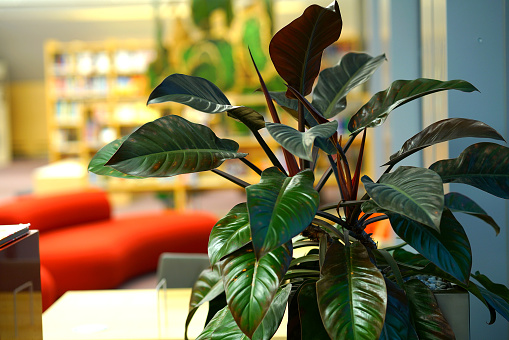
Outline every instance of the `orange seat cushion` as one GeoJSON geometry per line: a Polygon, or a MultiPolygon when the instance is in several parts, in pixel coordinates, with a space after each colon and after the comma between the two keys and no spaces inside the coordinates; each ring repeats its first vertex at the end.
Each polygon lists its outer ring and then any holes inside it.
{"type": "Polygon", "coordinates": [[[20,196],[8,203],[4,204],[0,207],[0,224],[8,224],[31,223],[30,229],[42,232],[83,223],[109,219],[111,209],[105,192],[97,189],[89,189],[91,190],[69,193],[63,195],[59,194],[43,196],[31,195],[20,196]]]}
{"type": "Polygon", "coordinates": [[[204,212],[183,212],[167,211],[169,212],[130,215],[108,220],[49,231],[40,235],[40,252],[41,262],[51,273],[55,280],[57,296],[61,296],[66,290],[102,289],[113,288],[130,278],[156,269],[159,256],[162,252],[174,252],[207,253],[209,233],[217,219],[214,215],[204,212]]]}

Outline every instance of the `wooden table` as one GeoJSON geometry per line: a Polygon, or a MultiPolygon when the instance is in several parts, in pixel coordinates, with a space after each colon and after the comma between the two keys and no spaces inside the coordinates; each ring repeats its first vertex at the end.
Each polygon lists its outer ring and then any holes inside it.
{"type": "MultiPolygon", "coordinates": [[[[91,291],[70,291],[66,293],[49,308],[43,315],[43,340],[123,340],[184,339],[184,332],[191,289],[167,289],[167,307],[164,306],[164,293],[162,289],[159,293],[154,289],[146,290],[113,290],[91,291]],[[160,298],[158,303],[158,294],[160,294],[160,298]]],[[[201,333],[206,318],[208,306],[202,306],[194,316],[188,334],[192,340],[201,333]]],[[[285,326],[280,328],[274,339],[285,339],[286,322],[284,321],[285,326]]]]}

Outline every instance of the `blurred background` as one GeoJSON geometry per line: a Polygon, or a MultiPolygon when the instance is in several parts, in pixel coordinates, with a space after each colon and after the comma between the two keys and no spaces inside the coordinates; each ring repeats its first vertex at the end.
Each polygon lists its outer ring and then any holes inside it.
{"type": "MultiPolygon", "coordinates": [[[[140,125],[166,114],[179,114],[194,122],[211,126],[219,136],[238,140],[242,151],[249,152],[253,162],[265,167],[266,161],[245,129],[223,115],[205,115],[175,104],[145,105],[149,93],[167,74],[182,73],[202,76],[216,83],[233,103],[251,106],[265,113],[264,99],[256,90],[258,86],[247,51],[249,46],[270,90],[283,90],[284,86],[272,67],[268,53],[268,44],[273,33],[300,15],[311,2],[294,0],[0,0],[0,201],[25,193],[46,194],[98,185],[110,192],[116,213],[166,208],[211,210],[221,216],[235,203],[245,199],[242,193],[223,179],[206,174],[183,176],[177,181],[170,179],[123,180],[100,178],[87,172],[86,167],[93,154],[105,144],[130,132],[140,125]]],[[[386,88],[393,80],[423,77],[442,79],[464,79],[474,84],[481,92],[475,94],[441,93],[411,103],[395,111],[383,126],[368,133],[368,154],[364,166],[365,174],[377,179],[383,170],[380,166],[410,137],[432,122],[448,117],[463,117],[479,119],[494,127],[507,138],[509,129],[507,106],[508,88],[507,0],[493,0],[482,2],[471,0],[340,0],[339,4],[343,19],[343,31],[340,40],[325,52],[322,68],[332,66],[348,51],[365,51],[374,56],[385,53],[388,60],[374,75],[373,80],[349,96],[349,109],[339,119],[339,132],[343,133],[348,117],[375,93],[386,88]]],[[[495,241],[473,223],[465,222],[474,253],[474,270],[480,270],[498,282],[509,284],[509,222],[507,202],[500,202],[473,189],[452,186],[451,190],[474,193],[483,206],[504,229],[495,241]]],[[[454,141],[430,149],[409,159],[405,165],[428,165],[438,158],[456,157],[471,141],[454,141]]],[[[472,334],[497,334],[496,338],[507,338],[509,331],[503,321],[485,329],[483,324],[473,326],[472,334]]],[[[251,175],[235,162],[227,162],[224,169],[249,181],[251,175]]],[[[483,308],[472,308],[472,317],[488,321],[483,308]]],[[[325,201],[337,199],[334,185],[323,193],[325,201]]],[[[331,0],[315,0],[318,5],[327,6],[331,0]]],[[[386,244],[396,241],[392,235],[386,234],[386,244]]]]}

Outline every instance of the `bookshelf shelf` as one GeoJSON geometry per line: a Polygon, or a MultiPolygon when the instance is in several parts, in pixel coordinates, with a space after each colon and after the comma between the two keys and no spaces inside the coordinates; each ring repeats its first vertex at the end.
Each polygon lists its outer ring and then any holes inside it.
{"type": "Polygon", "coordinates": [[[49,159],[53,162],[69,158],[77,158],[84,163],[88,162],[95,152],[101,147],[122,135],[125,126],[133,128],[141,123],[158,118],[160,114],[154,110],[149,111],[144,105],[149,91],[146,71],[155,54],[152,42],[136,40],[91,42],[74,41],[70,42],[61,42],[52,40],[45,43],[45,59],[48,123],[50,139],[49,159]]]}

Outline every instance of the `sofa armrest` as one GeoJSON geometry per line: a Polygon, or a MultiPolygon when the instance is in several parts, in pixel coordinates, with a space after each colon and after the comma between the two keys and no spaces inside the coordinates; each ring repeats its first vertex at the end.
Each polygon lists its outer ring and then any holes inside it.
{"type": "Polygon", "coordinates": [[[0,206],[0,224],[9,224],[30,223],[32,229],[42,232],[49,230],[85,223],[109,219],[111,215],[111,208],[106,193],[98,189],[90,189],[82,191],[40,196],[36,195],[30,195],[20,196],[9,202],[0,206]]]}

